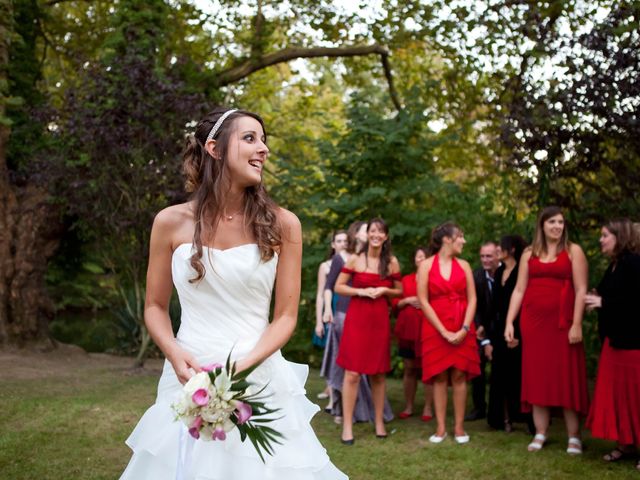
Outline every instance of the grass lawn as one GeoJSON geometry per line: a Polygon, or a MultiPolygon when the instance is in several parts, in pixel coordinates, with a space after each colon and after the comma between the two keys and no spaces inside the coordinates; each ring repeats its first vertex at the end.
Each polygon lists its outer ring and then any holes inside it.
{"type": "MultiPolygon", "coordinates": [[[[117,479],[127,463],[131,452],[123,443],[146,408],[153,402],[161,363],[153,360],[144,371],[130,371],[131,360],[99,354],[86,355],[3,353],[0,359],[0,479],[15,480],[117,479]]],[[[601,457],[612,445],[585,435],[586,450],[581,457],[570,457],[565,453],[566,441],[562,419],[554,419],[548,443],[542,451],[532,454],[525,450],[530,437],[520,424],[512,434],[490,431],[483,421],[469,422],[466,427],[472,439],[468,445],[458,446],[450,437],[439,445],[430,445],[427,439],[434,429],[433,423],[424,424],[416,417],[388,424],[390,436],[386,441],[375,438],[371,424],[358,424],[355,429],[356,443],[351,447],[342,446],[339,440],[340,428],[328,414],[318,413],[313,421],[313,426],[334,463],[354,480],[394,479],[405,480],[438,478],[455,479],[609,479],[640,478],[629,459],[612,465],[601,461],[601,457]]],[[[402,406],[401,383],[390,378],[387,389],[395,412],[402,406]]],[[[323,384],[316,371],[311,370],[307,387],[309,397],[314,401],[323,384]]]]}

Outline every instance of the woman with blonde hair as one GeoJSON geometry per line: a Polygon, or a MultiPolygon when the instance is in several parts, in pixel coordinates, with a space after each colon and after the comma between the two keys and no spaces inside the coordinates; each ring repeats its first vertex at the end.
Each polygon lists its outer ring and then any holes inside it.
{"type": "Polygon", "coordinates": [[[582,323],[587,286],[588,268],[586,257],[578,245],[569,241],[564,215],[560,207],[552,206],[543,209],[537,219],[533,244],[523,252],[519,265],[517,281],[509,304],[504,335],[507,344],[515,345],[514,323],[519,311],[522,348],[522,382],[521,399],[523,412],[532,411],[536,433],[528,448],[531,453],[540,450],[546,441],[550,417],[550,408],[559,407],[563,409],[568,437],[567,453],[574,455],[582,453],[582,445],[580,435],[580,416],[588,413],[588,398],[585,353],[582,341],[582,323]]]}

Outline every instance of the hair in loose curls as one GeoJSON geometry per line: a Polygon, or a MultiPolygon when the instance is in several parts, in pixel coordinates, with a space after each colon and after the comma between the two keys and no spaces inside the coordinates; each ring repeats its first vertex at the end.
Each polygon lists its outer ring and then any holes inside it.
{"type": "MultiPolygon", "coordinates": [[[[381,218],[377,217],[370,220],[367,224],[367,231],[368,233],[374,224],[380,227],[387,236],[386,240],[382,244],[380,255],[378,273],[383,279],[389,275],[389,268],[392,256],[391,241],[389,237],[389,229],[385,221],[381,218]]],[[[367,255],[369,244],[368,239],[363,248],[363,251],[366,257],[367,255]]]]}
{"type": "Polygon", "coordinates": [[[532,246],[532,254],[537,257],[548,252],[548,248],[544,231],[544,223],[549,219],[557,215],[562,215],[565,222],[562,234],[558,246],[557,254],[569,248],[571,244],[568,237],[568,230],[565,216],[561,208],[557,206],[548,206],[541,211],[537,219],[532,246]]]}
{"type": "Polygon", "coordinates": [[[453,222],[449,221],[439,225],[432,230],[430,240],[429,251],[429,255],[434,255],[438,253],[442,247],[444,237],[448,237],[453,239],[463,232],[459,225],[453,222]]]}
{"type": "Polygon", "coordinates": [[[613,251],[613,257],[614,261],[618,261],[625,253],[631,253],[640,254],[640,229],[638,224],[635,224],[626,218],[609,220],[604,226],[610,233],[616,237],[616,244],[613,251]]]}
{"type": "MultiPolygon", "coordinates": [[[[254,113],[242,110],[235,111],[226,118],[213,138],[216,142],[215,150],[220,158],[211,157],[204,147],[207,137],[217,120],[230,109],[222,107],[218,107],[204,117],[196,126],[194,134],[187,136],[183,157],[183,172],[185,176],[185,188],[194,202],[195,228],[193,240],[196,250],[190,258],[190,263],[198,275],[189,282],[197,282],[205,276],[205,268],[202,262],[203,250],[202,239],[203,225],[210,225],[214,236],[218,224],[223,214],[222,209],[225,197],[231,188],[227,162],[229,141],[235,130],[235,119],[246,116],[253,118],[259,122],[263,129],[266,142],[266,132],[262,118],[254,113]]],[[[263,184],[246,187],[243,215],[245,226],[251,228],[260,252],[262,261],[267,261],[274,257],[276,247],[281,246],[281,227],[277,220],[277,204],[269,197],[263,184]]]]}

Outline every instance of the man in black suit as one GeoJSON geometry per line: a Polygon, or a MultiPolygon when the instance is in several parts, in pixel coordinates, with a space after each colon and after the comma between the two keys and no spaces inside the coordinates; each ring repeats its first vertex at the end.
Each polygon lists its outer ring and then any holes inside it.
{"type": "Polygon", "coordinates": [[[474,320],[476,328],[481,364],[481,374],[472,380],[472,394],[474,409],[465,416],[465,420],[475,420],[485,418],[487,406],[486,401],[486,379],[485,372],[487,360],[483,350],[484,345],[489,342],[485,337],[485,326],[489,325],[491,321],[490,317],[492,313],[492,296],[494,275],[500,263],[498,257],[498,246],[494,241],[484,242],[480,249],[480,255],[481,267],[475,270],[473,274],[477,298],[477,306],[474,320]]]}

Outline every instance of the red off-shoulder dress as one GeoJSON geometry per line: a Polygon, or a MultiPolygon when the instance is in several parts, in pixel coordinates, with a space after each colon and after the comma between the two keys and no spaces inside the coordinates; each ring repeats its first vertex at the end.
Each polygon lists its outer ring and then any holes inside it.
{"type": "MultiPolygon", "coordinates": [[[[336,361],[339,366],[347,370],[369,375],[385,373],[391,370],[390,359],[390,330],[389,303],[386,295],[375,299],[353,296],[351,300],[345,318],[343,332],[336,361]]],[[[394,281],[398,281],[402,278],[399,273],[393,274],[383,278],[378,273],[364,272],[359,272],[344,267],[341,271],[352,275],[352,287],[356,288],[379,287],[393,287],[394,281]]]]}

